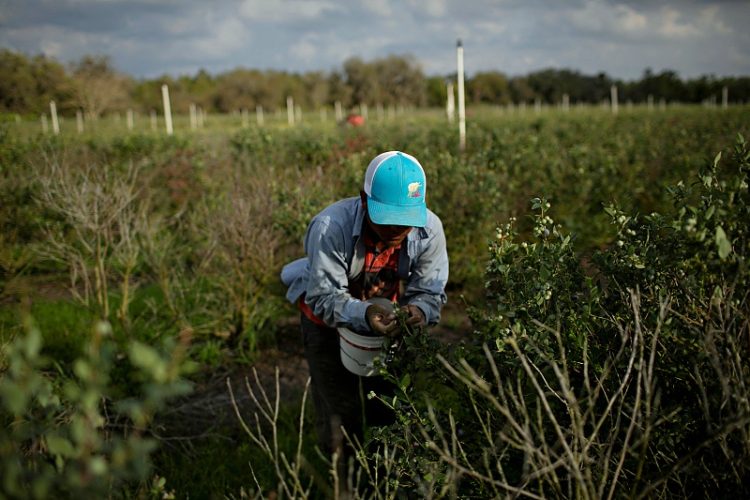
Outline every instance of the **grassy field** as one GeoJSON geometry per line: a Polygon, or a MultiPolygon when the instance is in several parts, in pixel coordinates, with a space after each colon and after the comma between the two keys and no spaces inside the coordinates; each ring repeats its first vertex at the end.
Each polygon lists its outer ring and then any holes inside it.
{"type": "Polygon", "coordinates": [[[546,109],[470,108],[465,151],[459,151],[457,134],[438,110],[371,114],[365,127],[342,127],[314,112],[290,127],[284,115],[266,114],[264,127],[243,125],[241,116],[208,116],[202,129],[191,130],[187,117],[177,117],[174,136],[151,130],[148,117],[137,117],[131,132],[122,117],[102,119],[78,135],[73,118],[64,120],[60,136],[42,134],[39,121],[6,119],[0,125],[0,330],[3,410],[0,452],[6,494],[47,496],[84,492],[118,496],[218,497],[261,489],[302,496],[309,481],[312,497],[330,494],[326,462],[315,454],[309,428],[303,429],[304,453],[296,455],[303,368],[288,376],[277,422],[280,445],[266,453],[239,425],[222,381],[264,366],[263,382],[273,385],[272,353],[296,353],[285,362],[302,364],[295,341],[294,308],[284,302],[280,266],[303,253],[301,243],[308,220],[331,201],[358,194],[367,163],[381,151],[398,149],[416,156],[427,170],[428,204],[443,220],[451,263],[448,312],[442,330],[452,347],[414,341],[414,363],[397,374],[402,389],[399,428],[373,435],[373,442],[404,452],[386,468],[391,487],[413,496],[430,488],[439,496],[505,495],[518,489],[541,496],[678,495],[701,477],[721,477],[701,491],[736,494],[748,485],[748,408],[734,387],[750,383],[741,338],[747,334],[746,243],[741,223],[748,184],[731,184],[746,173],[736,136],[750,136],[750,108],[669,107],[666,111],[623,107],[616,116],[601,108],[546,109]],[[550,440],[532,443],[516,436],[500,448],[457,432],[477,417],[488,435],[508,436],[502,425],[536,425],[550,440]],[[500,396],[540,404],[538,418],[522,419],[500,396]],[[518,394],[504,384],[487,391],[479,380],[493,380],[493,370],[529,386],[518,394]],[[710,330],[719,303],[737,319],[710,330]],[[607,379],[650,362],[654,369],[635,378],[607,379]],[[721,400],[711,399],[711,369],[719,372],[721,400]],[[590,429],[610,429],[613,442],[595,441],[590,429]],[[680,400],[698,388],[708,393],[691,404],[680,400]],[[737,465],[727,477],[715,471],[731,458],[737,465]],[[461,356],[480,367],[473,373],[459,370],[461,356]],[[486,460],[506,466],[493,474],[479,465],[486,460]],[[731,367],[718,359],[728,352],[739,356],[731,367]],[[544,373],[548,389],[536,387],[534,373],[544,373]],[[279,449],[300,468],[283,468],[279,449]],[[665,380],[669,374],[690,379],[684,386],[665,380]],[[554,395],[568,403],[550,408],[545,402],[554,395]],[[531,474],[520,463],[535,463],[543,473],[531,474]],[[591,464],[594,457],[612,465],[602,469],[591,464]],[[605,332],[622,346],[602,341],[605,332]],[[590,434],[595,445],[575,440],[590,434]],[[494,349],[489,363],[482,344],[494,349]],[[217,413],[194,412],[202,404],[217,413]],[[437,379],[449,389],[434,392],[437,379]],[[697,368],[683,373],[685,361],[697,368]],[[566,391],[573,384],[575,404],[566,391]],[[609,406],[599,395],[612,394],[609,406]],[[589,374],[601,383],[589,386],[589,374]]]}

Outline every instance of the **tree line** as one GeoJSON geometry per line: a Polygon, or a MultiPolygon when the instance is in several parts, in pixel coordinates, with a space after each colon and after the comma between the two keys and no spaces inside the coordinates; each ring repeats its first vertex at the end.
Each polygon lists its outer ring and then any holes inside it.
{"type": "MultiPolygon", "coordinates": [[[[130,109],[143,112],[161,108],[161,85],[169,85],[173,110],[184,113],[192,103],[209,112],[227,113],[243,109],[254,110],[258,105],[269,111],[285,107],[287,97],[291,96],[296,104],[306,109],[314,109],[340,102],[344,108],[352,108],[358,105],[436,107],[444,106],[447,96],[446,82],[455,81],[455,75],[426,76],[414,56],[393,55],[368,61],[356,57],[346,60],[341,67],[330,71],[293,72],[239,68],[214,75],[202,70],[193,75],[174,77],[166,75],[157,78],[137,79],[116,70],[107,56],[89,55],[67,65],[43,55],[30,56],[2,48],[0,56],[0,112],[24,114],[45,113],[52,99],[62,113],[70,113],[80,109],[93,116],[130,109]]],[[[707,75],[691,79],[681,79],[675,71],[667,70],[656,73],[647,68],[639,80],[627,81],[615,79],[604,73],[589,75],[571,69],[544,69],[521,76],[509,76],[499,71],[478,72],[466,79],[466,103],[503,105],[538,102],[548,104],[559,103],[566,94],[570,103],[598,103],[609,99],[611,85],[617,85],[619,101],[645,102],[650,98],[658,101],[696,103],[721,100],[723,88],[727,88],[730,102],[747,102],[750,98],[750,77],[718,77],[707,75]]]]}

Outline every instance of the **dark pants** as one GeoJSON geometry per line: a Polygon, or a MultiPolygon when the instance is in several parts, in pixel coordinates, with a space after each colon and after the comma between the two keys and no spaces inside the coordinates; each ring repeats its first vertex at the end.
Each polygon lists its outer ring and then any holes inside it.
{"type": "Polygon", "coordinates": [[[316,431],[320,448],[326,453],[339,452],[340,456],[348,456],[352,452],[340,430],[342,425],[351,439],[357,438],[361,444],[365,426],[381,426],[393,423],[395,417],[392,410],[376,399],[368,399],[367,394],[372,391],[379,395],[390,396],[394,395],[394,385],[378,376],[361,377],[349,372],[343,365],[340,357],[339,336],[336,329],[317,325],[301,314],[301,327],[305,356],[307,360],[311,377],[311,389],[315,410],[316,431]]]}

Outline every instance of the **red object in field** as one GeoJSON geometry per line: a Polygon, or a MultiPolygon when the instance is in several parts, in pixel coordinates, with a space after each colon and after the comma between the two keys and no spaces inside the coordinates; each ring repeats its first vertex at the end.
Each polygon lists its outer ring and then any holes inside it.
{"type": "Polygon", "coordinates": [[[350,114],[347,118],[347,123],[352,126],[354,127],[358,127],[364,125],[365,121],[364,117],[362,115],[356,114],[350,114]]]}

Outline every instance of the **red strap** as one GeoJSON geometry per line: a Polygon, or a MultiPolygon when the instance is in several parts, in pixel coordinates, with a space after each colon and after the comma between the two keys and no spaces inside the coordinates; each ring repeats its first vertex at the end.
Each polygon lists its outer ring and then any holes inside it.
{"type": "Polygon", "coordinates": [[[298,301],[298,307],[303,314],[311,321],[317,325],[324,327],[329,327],[321,319],[316,316],[311,308],[306,304],[304,298],[303,294],[298,301]]]}

